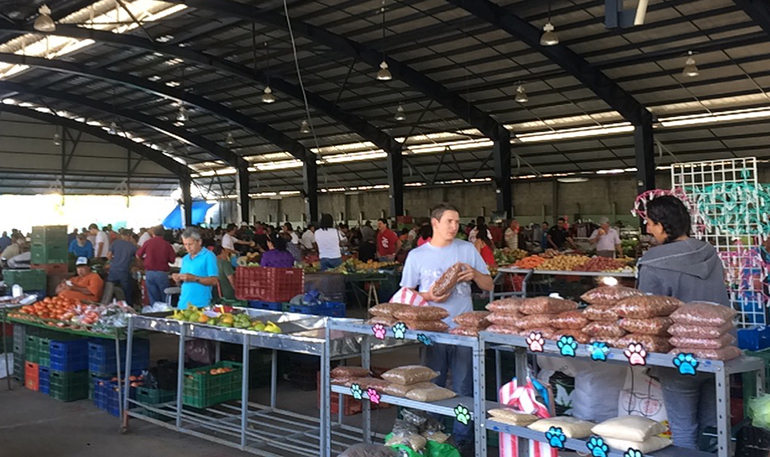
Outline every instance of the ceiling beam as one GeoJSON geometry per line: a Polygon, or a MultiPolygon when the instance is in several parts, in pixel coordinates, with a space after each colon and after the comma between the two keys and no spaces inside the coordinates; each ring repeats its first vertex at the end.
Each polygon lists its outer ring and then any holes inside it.
{"type": "Polygon", "coordinates": [[[770,34],[770,6],[766,0],[734,0],[735,4],[739,6],[753,21],[763,29],[765,33],[770,34]]]}

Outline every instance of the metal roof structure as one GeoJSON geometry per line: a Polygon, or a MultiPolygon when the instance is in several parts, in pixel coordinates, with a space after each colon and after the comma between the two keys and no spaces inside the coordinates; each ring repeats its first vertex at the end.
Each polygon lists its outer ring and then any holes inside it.
{"type": "Polygon", "coordinates": [[[770,5],[760,0],[651,0],[643,25],[629,24],[626,15],[611,10],[618,0],[212,0],[48,0],[56,30],[43,34],[33,27],[43,1],[13,0],[0,3],[0,180],[0,193],[36,194],[62,187],[65,193],[111,193],[127,179],[131,191],[168,196],[179,179],[190,179],[201,194],[214,197],[315,194],[314,177],[323,191],[389,189],[396,214],[401,188],[491,182],[499,190],[498,207],[510,200],[510,180],[567,173],[590,174],[634,170],[642,188],[653,186],[654,167],[674,162],[748,156],[765,157],[770,100],[765,90],[770,84],[770,5]],[[62,157],[109,157],[121,149],[133,166],[106,160],[99,166],[76,168],[62,157]],[[91,147],[70,153],[78,131],[72,122],[91,123],[82,133],[91,147]],[[539,42],[546,22],[553,23],[559,43],[549,47],[539,42]],[[64,147],[45,140],[53,130],[64,134],[64,147]],[[695,60],[697,76],[682,73],[689,57],[695,60]],[[393,79],[376,78],[384,61],[393,79]],[[269,84],[275,103],[263,103],[264,90],[269,84]],[[141,145],[126,155],[126,140],[141,145]],[[520,86],[528,99],[516,101],[520,86]],[[20,155],[37,154],[31,163],[20,155]]]}

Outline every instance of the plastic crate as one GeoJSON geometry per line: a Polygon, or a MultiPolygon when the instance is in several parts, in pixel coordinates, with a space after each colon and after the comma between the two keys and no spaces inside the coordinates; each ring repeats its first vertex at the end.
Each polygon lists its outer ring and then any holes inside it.
{"type": "Polygon", "coordinates": [[[241,363],[222,361],[213,365],[184,371],[183,405],[201,408],[206,408],[226,401],[240,399],[241,395],[242,379],[243,372],[241,363]],[[213,375],[210,371],[217,368],[233,368],[231,372],[213,375]]]}
{"type": "Polygon", "coordinates": [[[88,341],[84,339],[65,341],[55,340],[51,340],[49,344],[50,352],[50,366],[53,370],[70,372],[88,370],[89,368],[89,345],[88,341]]]}
{"type": "Polygon", "coordinates": [[[68,244],[68,234],[66,225],[52,225],[48,226],[32,226],[31,241],[32,243],[51,244],[68,244]]]}
{"type": "MultiPolygon", "coordinates": [[[[176,391],[155,389],[144,387],[138,387],[136,393],[136,401],[141,404],[151,406],[171,402],[175,402],[176,398],[176,391]]],[[[150,418],[163,420],[164,419],[171,419],[166,416],[147,410],[142,412],[142,414],[150,418]]]]}
{"type": "Polygon", "coordinates": [[[346,307],[345,303],[337,302],[324,302],[315,306],[295,305],[291,305],[289,308],[289,312],[294,313],[308,314],[320,316],[333,317],[346,317],[346,307]]]}
{"type": "Polygon", "coordinates": [[[258,300],[268,302],[282,302],[291,300],[294,296],[304,294],[304,269],[291,268],[237,267],[235,278],[235,289],[236,297],[241,300],[258,300]]]}
{"type": "Polygon", "coordinates": [[[37,363],[41,366],[46,367],[50,367],[50,339],[43,336],[38,337],[38,350],[37,363]]]}
{"type": "MultiPolygon", "coordinates": [[[[106,378],[95,378],[93,381],[93,389],[94,403],[97,408],[107,411],[110,414],[117,417],[120,415],[120,403],[122,391],[124,385],[106,378]]],[[[129,398],[135,400],[137,395],[137,388],[129,388],[129,398]]],[[[134,407],[132,404],[128,406],[134,407]]]]}
{"type": "Polygon", "coordinates": [[[284,305],[282,302],[269,302],[249,300],[248,303],[249,308],[265,310],[276,311],[283,311],[284,305]]]}
{"type": "Polygon", "coordinates": [[[341,273],[322,272],[305,274],[304,281],[304,291],[309,292],[313,290],[317,290],[328,300],[337,302],[345,301],[346,289],[345,275],[341,273]]]}
{"type": "MultiPolygon", "coordinates": [[[[106,376],[113,376],[117,374],[117,357],[115,347],[115,342],[112,340],[92,340],[88,345],[88,368],[91,373],[106,376]]],[[[132,347],[132,371],[148,369],[150,360],[150,349],[149,340],[143,339],[134,339],[132,347]]],[[[121,366],[121,370],[125,369],[126,353],[126,345],[125,341],[121,341],[120,346],[121,366]]]]}
{"type": "Polygon", "coordinates": [[[4,283],[9,287],[19,284],[24,291],[28,291],[45,290],[47,286],[47,276],[44,270],[17,270],[6,269],[2,270],[4,283]]]}
{"type": "MultiPolygon", "coordinates": [[[[755,373],[746,373],[742,375],[743,402],[745,407],[747,408],[751,398],[756,397],[756,378],[755,373]]],[[[765,372],[765,381],[764,392],[766,393],[770,392],[770,349],[765,349],[765,350],[753,352],[746,351],[745,356],[757,357],[763,360],[765,372]]]]}
{"type": "Polygon", "coordinates": [[[25,362],[25,385],[29,390],[38,391],[39,389],[39,364],[31,362],[25,362]]]}
{"type": "Polygon", "coordinates": [[[65,402],[69,402],[87,398],[88,396],[90,377],[88,371],[72,372],[65,372],[54,370],[50,370],[50,396],[55,399],[65,402]]]}
{"type": "Polygon", "coordinates": [[[760,328],[741,329],[737,331],[738,339],[738,346],[742,349],[752,351],[760,351],[769,347],[770,347],[770,327],[758,327],[760,328]]]}
{"type": "Polygon", "coordinates": [[[39,363],[40,341],[40,337],[33,335],[28,335],[26,341],[24,348],[25,360],[35,363],[39,363]]]}
{"type": "Polygon", "coordinates": [[[47,275],[56,274],[65,274],[69,272],[69,265],[66,263],[49,263],[47,264],[32,264],[29,266],[33,269],[45,271],[47,275]]]}
{"type": "Polygon", "coordinates": [[[49,394],[50,390],[50,368],[41,366],[39,366],[39,392],[46,394],[49,394]]]}
{"type": "Polygon", "coordinates": [[[25,378],[25,362],[23,356],[19,357],[16,353],[14,353],[13,374],[13,379],[20,383],[20,384],[24,384],[25,378]]]}
{"type": "Polygon", "coordinates": [[[13,324],[13,344],[22,346],[23,351],[23,346],[26,340],[27,333],[26,326],[18,324],[13,324]]]}
{"type": "MultiPolygon", "coordinates": [[[[57,245],[37,243],[33,243],[31,246],[31,264],[66,264],[68,261],[69,255],[67,251],[66,239],[65,244],[57,245]]],[[[45,275],[45,270],[29,270],[32,271],[42,271],[45,275]]]]}

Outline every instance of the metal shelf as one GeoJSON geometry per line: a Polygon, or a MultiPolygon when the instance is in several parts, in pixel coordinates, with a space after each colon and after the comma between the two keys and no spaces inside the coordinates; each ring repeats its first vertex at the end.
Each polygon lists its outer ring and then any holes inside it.
{"type": "MultiPolygon", "coordinates": [[[[423,402],[412,400],[407,398],[381,394],[380,402],[413,409],[449,416],[455,416],[454,408],[461,404],[466,407],[471,413],[472,418],[474,418],[474,399],[471,397],[458,397],[432,402],[423,402]]],[[[332,385],[332,392],[350,396],[352,397],[351,388],[337,385],[332,385]]]]}
{"type": "Polygon", "coordinates": [[[537,269],[505,268],[499,268],[497,273],[526,274],[531,273],[537,275],[571,276],[598,277],[634,278],[636,278],[637,274],[633,272],[595,272],[573,271],[535,270],[537,269]]]}
{"type": "MultiPolygon", "coordinates": [[[[478,343],[478,339],[474,337],[416,330],[406,330],[403,340],[414,341],[419,341],[419,335],[423,335],[430,338],[434,344],[444,344],[456,346],[475,347],[478,343]]],[[[336,320],[330,321],[330,329],[334,331],[340,331],[366,335],[375,338],[372,329],[372,325],[350,322],[343,322],[336,320]]],[[[400,341],[393,336],[392,327],[386,327],[387,331],[384,342],[391,343],[400,341]]]]}

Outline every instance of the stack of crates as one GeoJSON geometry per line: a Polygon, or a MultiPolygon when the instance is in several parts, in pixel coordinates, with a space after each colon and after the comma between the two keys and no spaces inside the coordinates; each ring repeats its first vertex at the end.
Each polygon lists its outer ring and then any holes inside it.
{"type": "Polygon", "coordinates": [[[15,285],[19,285],[24,291],[28,292],[45,291],[47,286],[47,276],[45,270],[18,270],[4,269],[2,271],[4,283],[10,288],[15,285]]]}
{"type": "MultiPolygon", "coordinates": [[[[127,345],[125,341],[120,341],[120,374],[118,373],[116,345],[114,340],[102,339],[94,339],[89,342],[87,350],[88,358],[88,381],[91,391],[90,397],[98,408],[106,411],[112,415],[118,416],[120,411],[120,401],[123,385],[117,381],[125,375],[127,345]]],[[[131,369],[132,374],[140,375],[143,370],[148,369],[150,361],[150,349],[149,340],[143,339],[134,339],[132,346],[131,369]]],[[[136,399],[136,388],[130,388],[130,399],[136,399]]]]}
{"type": "Polygon", "coordinates": [[[25,359],[25,348],[27,332],[36,328],[32,327],[27,327],[23,325],[15,324],[13,331],[13,358],[14,362],[13,375],[14,380],[24,385],[24,373],[25,369],[24,365],[25,359]]]}
{"type": "Polygon", "coordinates": [[[49,338],[43,337],[39,338],[39,364],[40,368],[39,381],[42,392],[43,381],[47,371],[49,394],[52,398],[66,402],[74,401],[87,398],[89,389],[88,362],[88,340],[64,334],[60,334],[49,338]]]}
{"type": "Polygon", "coordinates": [[[68,253],[68,239],[67,226],[60,225],[58,226],[36,226],[32,228],[31,247],[31,263],[37,265],[66,264],[69,258],[68,253]]]}

